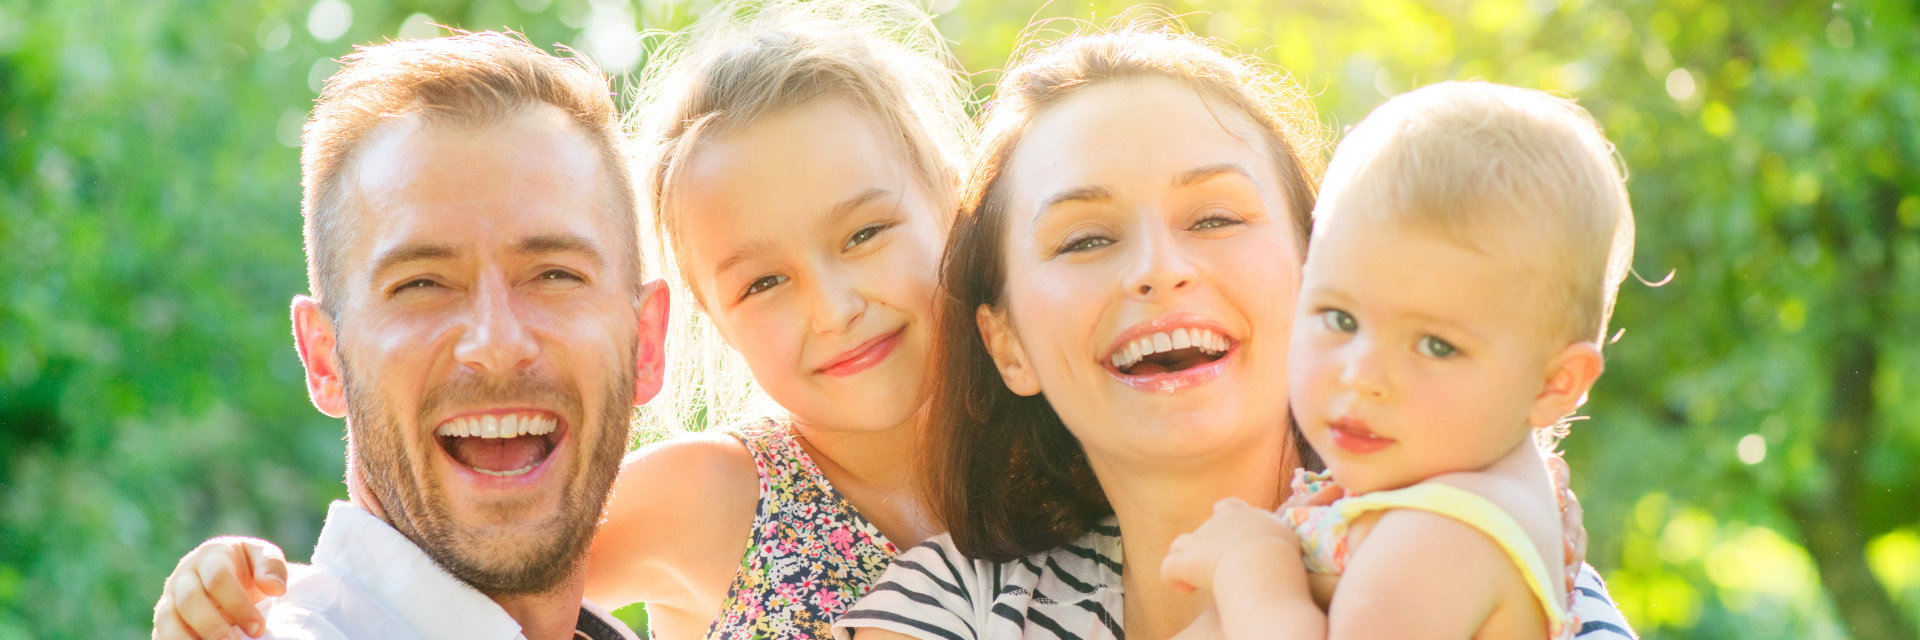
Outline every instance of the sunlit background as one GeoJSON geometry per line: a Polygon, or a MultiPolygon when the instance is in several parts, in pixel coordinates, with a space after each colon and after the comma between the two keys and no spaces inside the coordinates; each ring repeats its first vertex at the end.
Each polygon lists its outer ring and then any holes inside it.
{"type": "MultiPolygon", "coordinates": [[[[1356,121],[1386,97],[1429,82],[1477,77],[1576,96],[1603,124],[1627,164],[1639,228],[1638,275],[1666,286],[1626,285],[1614,325],[1625,329],[1587,413],[1567,443],[1592,540],[1591,556],[1634,626],[1648,638],[1920,638],[1920,190],[1920,28],[1913,3],[1665,0],[1230,1],[1172,3],[1194,30],[1287,69],[1311,90],[1331,132],[1356,121]]],[[[241,533],[278,540],[296,560],[309,556],[328,500],[343,497],[341,425],[310,408],[289,338],[288,298],[305,290],[299,211],[298,133],[317,90],[354,43],[436,35],[435,23],[478,29],[513,27],[538,44],[574,46],[618,73],[646,64],[642,31],[684,26],[706,3],[551,0],[373,2],[366,0],[28,0],[0,3],[0,497],[0,638],[144,638],[164,574],[201,538],[241,533]]],[[[1036,17],[1110,18],[1127,8],[1118,2],[999,3],[937,0],[938,23],[984,96],[1024,28],[1036,17]]]]}

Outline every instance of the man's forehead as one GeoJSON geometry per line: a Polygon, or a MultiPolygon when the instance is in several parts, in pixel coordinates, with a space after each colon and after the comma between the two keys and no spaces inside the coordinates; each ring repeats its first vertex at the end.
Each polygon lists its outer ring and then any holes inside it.
{"type": "Polygon", "coordinates": [[[591,238],[601,245],[608,236],[608,181],[600,152],[578,127],[554,106],[536,105],[486,124],[474,125],[411,114],[393,118],[368,135],[352,170],[354,224],[362,241],[376,246],[431,238],[446,244],[472,234],[515,236],[570,235],[591,238]]]}

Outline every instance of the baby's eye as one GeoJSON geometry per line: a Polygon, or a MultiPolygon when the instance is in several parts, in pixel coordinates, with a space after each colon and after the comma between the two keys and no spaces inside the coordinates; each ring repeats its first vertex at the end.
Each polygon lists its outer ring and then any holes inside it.
{"type": "Polygon", "coordinates": [[[882,232],[892,227],[894,225],[883,223],[876,223],[861,228],[852,234],[843,246],[843,251],[850,250],[872,239],[882,232]]]}
{"type": "Polygon", "coordinates": [[[750,296],[760,293],[784,283],[788,278],[782,275],[767,275],[754,280],[745,290],[740,297],[743,299],[750,296]]]}
{"type": "Polygon", "coordinates": [[[1339,309],[1328,309],[1320,312],[1322,320],[1329,328],[1342,333],[1352,333],[1357,331],[1358,325],[1357,320],[1351,314],[1339,309]]]}
{"type": "Polygon", "coordinates": [[[1433,336],[1423,336],[1417,341],[1416,348],[1419,353],[1434,358],[1448,358],[1458,353],[1458,348],[1446,341],[1433,336]]]}

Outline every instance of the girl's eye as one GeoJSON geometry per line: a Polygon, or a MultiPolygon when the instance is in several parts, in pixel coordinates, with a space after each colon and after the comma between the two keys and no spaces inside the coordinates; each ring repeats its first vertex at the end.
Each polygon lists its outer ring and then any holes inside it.
{"type": "Polygon", "coordinates": [[[843,251],[850,250],[869,241],[882,232],[892,227],[892,224],[876,223],[861,228],[852,234],[843,246],[843,251]]]}
{"type": "Polygon", "coordinates": [[[1416,348],[1418,352],[1429,357],[1438,358],[1447,358],[1458,353],[1458,348],[1446,341],[1433,336],[1423,336],[1416,342],[1416,348]]]}
{"type": "Polygon", "coordinates": [[[1321,312],[1322,321],[1331,329],[1341,333],[1354,333],[1358,327],[1357,319],[1347,312],[1337,309],[1328,309],[1321,312]]]}
{"type": "Polygon", "coordinates": [[[1113,244],[1112,239],[1096,235],[1088,235],[1069,240],[1056,250],[1055,255],[1088,251],[1113,244]]]}
{"type": "Polygon", "coordinates": [[[742,299],[767,290],[784,283],[789,278],[781,275],[768,275],[759,278],[753,281],[740,296],[742,299]]]}

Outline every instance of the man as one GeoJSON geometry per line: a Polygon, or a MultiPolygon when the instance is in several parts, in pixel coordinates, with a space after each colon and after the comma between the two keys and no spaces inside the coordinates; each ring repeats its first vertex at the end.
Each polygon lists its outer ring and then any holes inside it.
{"type": "MultiPolygon", "coordinates": [[[[332,638],[631,638],[622,625],[581,601],[584,554],[628,443],[632,409],[659,391],[668,296],[658,280],[641,283],[635,199],[605,78],[584,61],[555,58],[515,37],[479,33],[363,47],[329,80],[304,134],[304,212],[311,291],[293,300],[294,338],[315,407],[347,422],[349,501],[332,505],[309,567],[297,567],[265,624],[268,636],[332,638]]],[[[162,606],[155,632],[180,635],[189,624],[162,606]]],[[[169,584],[168,593],[200,594],[199,585],[169,584]]]]}

